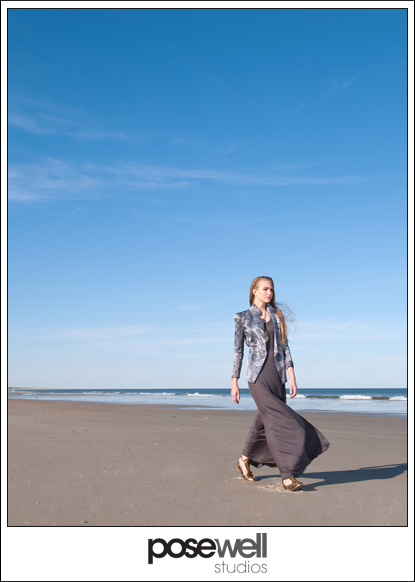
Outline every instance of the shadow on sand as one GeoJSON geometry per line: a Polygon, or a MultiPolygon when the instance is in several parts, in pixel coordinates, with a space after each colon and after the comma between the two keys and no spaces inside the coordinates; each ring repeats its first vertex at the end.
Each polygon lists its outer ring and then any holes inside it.
{"type": "MultiPolygon", "coordinates": [[[[308,483],[304,485],[303,490],[311,491],[316,489],[321,486],[366,481],[392,479],[403,473],[407,470],[407,463],[403,463],[379,466],[366,467],[350,470],[341,470],[313,473],[305,472],[302,477],[317,479],[318,483],[308,483]]],[[[275,478],[275,475],[264,475],[260,476],[256,475],[256,480],[261,481],[266,479],[275,478]]]]}

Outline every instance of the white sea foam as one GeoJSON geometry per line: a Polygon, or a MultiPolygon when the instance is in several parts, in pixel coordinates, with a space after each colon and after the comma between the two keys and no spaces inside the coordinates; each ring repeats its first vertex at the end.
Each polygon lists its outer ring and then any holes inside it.
{"type": "Polygon", "coordinates": [[[306,395],[301,394],[297,394],[295,398],[298,399],[302,399],[306,398],[306,395]]]}
{"type": "Polygon", "coordinates": [[[201,394],[196,392],[194,393],[188,393],[185,395],[190,396],[208,397],[214,397],[219,398],[223,397],[221,395],[213,394],[201,394]]]}
{"type": "Polygon", "coordinates": [[[341,398],[339,399],[346,400],[371,400],[372,398],[371,396],[363,395],[343,395],[339,397],[341,398]]]}
{"type": "MultiPolygon", "coordinates": [[[[164,395],[175,396],[176,394],[177,393],[171,392],[165,392],[161,393],[155,392],[140,392],[139,395],[144,395],[159,396],[164,395]]],[[[136,395],[136,393],[135,393],[129,393],[127,394],[136,395]]]]}
{"type": "Polygon", "coordinates": [[[402,396],[397,396],[395,397],[390,397],[389,400],[394,401],[407,401],[407,398],[402,396]]]}

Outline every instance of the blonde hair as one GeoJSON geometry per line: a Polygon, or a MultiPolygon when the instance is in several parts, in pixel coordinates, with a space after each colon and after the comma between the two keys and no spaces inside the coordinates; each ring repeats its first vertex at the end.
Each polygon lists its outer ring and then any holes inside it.
{"type": "Polygon", "coordinates": [[[265,280],[269,281],[272,285],[273,291],[273,296],[269,303],[275,310],[280,319],[281,342],[283,346],[287,340],[287,325],[286,321],[293,322],[295,317],[289,307],[284,304],[279,303],[278,306],[275,301],[275,294],[274,283],[271,277],[267,276],[260,276],[255,278],[252,282],[250,287],[249,300],[251,307],[254,302],[255,296],[253,292],[257,287],[261,280],[265,280]]]}

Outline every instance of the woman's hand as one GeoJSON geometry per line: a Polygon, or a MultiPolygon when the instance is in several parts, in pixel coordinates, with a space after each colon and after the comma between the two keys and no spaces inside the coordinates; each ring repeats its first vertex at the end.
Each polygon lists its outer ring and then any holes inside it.
{"type": "Polygon", "coordinates": [[[237,382],[237,379],[235,379],[236,381],[232,380],[231,396],[233,401],[234,402],[238,404],[239,404],[240,396],[240,392],[239,387],[237,382]]]}
{"type": "Polygon", "coordinates": [[[298,389],[297,387],[295,377],[294,379],[290,379],[289,384],[289,388],[290,398],[292,398],[296,396],[298,389]]]}

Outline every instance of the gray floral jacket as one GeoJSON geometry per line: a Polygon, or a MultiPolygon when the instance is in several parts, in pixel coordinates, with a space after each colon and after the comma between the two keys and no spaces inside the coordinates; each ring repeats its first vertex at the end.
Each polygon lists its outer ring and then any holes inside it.
{"type": "MultiPolygon", "coordinates": [[[[249,352],[247,364],[246,381],[255,383],[266,357],[266,345],[263,333],[264,329],[264,322],[260,317],[261,311],[254,303],[249,309],[235,314],[235,332],[234,351],[233,370],[232,377],[239,378],[241,369],[244,352],[244,340],[249,348],[249,352]]],[[[268,303],[266,307],[274,324],[274,352],[275,364],[283,385],[287,380],[286,373],[286,369],[293,366],[290,350],[287,341],[283,347],[280,338],[280,317],[275,313],[275,309],[268,303]]]]}

